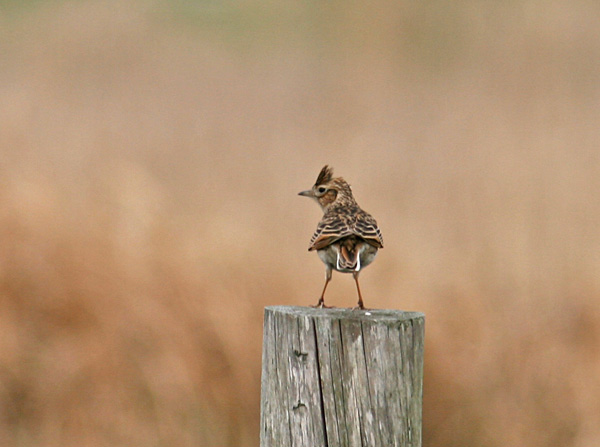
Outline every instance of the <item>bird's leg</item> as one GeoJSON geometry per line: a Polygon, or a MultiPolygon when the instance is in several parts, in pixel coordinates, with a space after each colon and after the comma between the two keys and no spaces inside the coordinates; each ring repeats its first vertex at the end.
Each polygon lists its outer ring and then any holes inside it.
{"type": "Polygon", "coordinates": [[[317,304],[311,307],[320,308],[329,308],[332,306],[326,306],[324,303],[324,295],[329,282],[330,282],[332,275],[332,271],[329,267],[326,270],[326,281],[320,298],[317,304]]]}
{"type": "Polygon", "coordinates": [[[358,296],[359,297],[357,306],[352,309],[353,310],[359,309],[363,310],[365,309],[360,289],[358,279],[359,273],[360,272],[356,271],[352,273],[355,280],[357,288],[358,296]]]}

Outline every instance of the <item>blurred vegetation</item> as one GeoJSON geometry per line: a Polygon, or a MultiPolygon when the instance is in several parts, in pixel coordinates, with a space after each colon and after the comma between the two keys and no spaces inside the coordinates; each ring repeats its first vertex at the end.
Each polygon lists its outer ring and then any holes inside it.
{"type": "MultiPolygon", "coordinates": [[[[270,1],[46,1],[0,2],[0,403],[0,444],[15,446],[257,446],[258,442],[262,308],[274,304],[312,305],[322,287],[323,265],[306,247],[321,212],[295,193],[310,186],[326,162],[352,184],[359,203],[379,220],[387,246],[360,279],[367,306],[424,311],[427,315],[424,446],[596,447],[600,441],[600,231],[600,150],[600,4],[589,1],[546,0],[439,2],[327,2],[285,3],[270,1]]],[[[337,306],[351,306],[356,298],[351,278],[337,274],[328,290],[328,300],[337,306]]]]}

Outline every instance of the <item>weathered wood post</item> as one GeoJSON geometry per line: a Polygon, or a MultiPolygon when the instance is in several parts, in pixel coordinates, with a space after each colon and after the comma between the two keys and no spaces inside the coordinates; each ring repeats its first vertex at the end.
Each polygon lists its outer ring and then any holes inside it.
{"type": "Polygon", "coordinates": [[[260,447],[304,446],[309,447],[359,446],[378,447],[421,447],[421,439],[424,315],[420,313],[388,310],[353,311],[349,309],[317,309],[302,307],[273,306],[265,308],[262,371],[260,447]]]}

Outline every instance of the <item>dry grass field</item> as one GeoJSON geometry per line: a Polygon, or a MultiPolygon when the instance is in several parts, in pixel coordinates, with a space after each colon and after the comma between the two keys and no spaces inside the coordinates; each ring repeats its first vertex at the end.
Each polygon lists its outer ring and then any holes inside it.
{"type": "MultiPolygon", "coordinates": [[[[1,1],[0,5],[0,445],[21,447],[120,446],[258,447],[262,314],[265,304],[313,305],[323,284],[324,268],[315,254],[305,251],[321,212],[315,204],[295,194],[311,185],[326,162],[351,183],[359,203],[378,219],[387,246],[360,278],[367,306],[424,311],[427,317],[424,417],[424,447],[597,447],[600,440],[600,4],[589,0],[437,1],[316,2],[152,0],[140,1],[1,1]]],[[[331,305],[354,306],[355,289],[351,276],[335,274],[327,294],[331,305]]]]}

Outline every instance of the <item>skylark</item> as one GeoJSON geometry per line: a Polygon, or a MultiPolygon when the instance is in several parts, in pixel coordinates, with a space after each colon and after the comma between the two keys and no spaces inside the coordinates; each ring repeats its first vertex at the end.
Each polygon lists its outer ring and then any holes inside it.
{"type": "Polygon", "coordinates": [[[309,251],[317,250],[318,255],[326,267],[326,281],[320,298],[315,307],[326,307],[324,301],[324,294],[332,276],[333,269],[343,273],[352,273],[356,284],[358,295],[358,309],[365,309],[359,285],[358,278],[361,269],[367,266],[374,260],[379,248],[383,248],[383,239],[375,219],[369,214],[360,208],[354,198],[349,184],[341,177],[333,178],[333,169],[326,165],[322,169],[313,187],[309,190],[300,192],[299,195],[315,199],[321,207],[324,213],[310,242],[309,251]]]}

